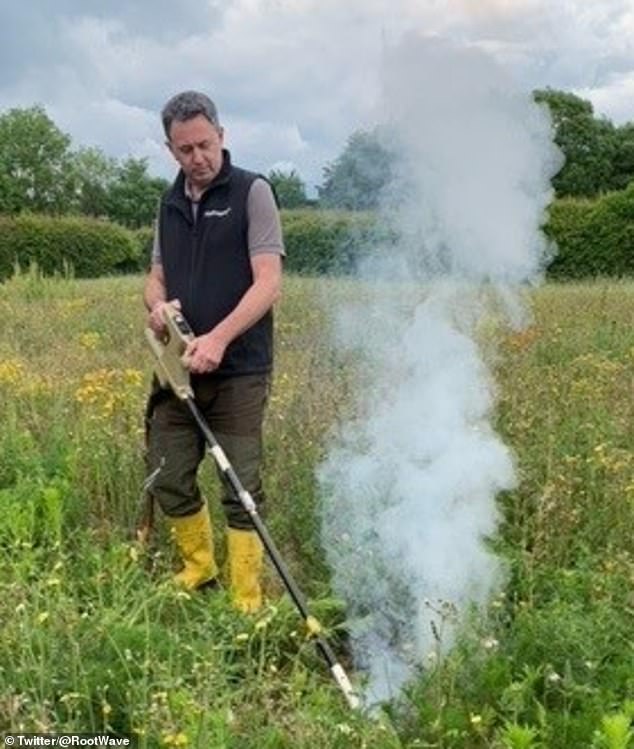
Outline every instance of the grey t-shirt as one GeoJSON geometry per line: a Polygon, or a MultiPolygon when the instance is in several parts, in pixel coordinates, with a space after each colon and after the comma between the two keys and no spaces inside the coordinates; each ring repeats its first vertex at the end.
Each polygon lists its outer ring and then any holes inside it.
{"type": "MultiPolygon", "coordinates": [[[[263,179],[257,177],[251,185],[247,199],[248,235],[248,246],[251,257],[261,253],[273,253],[285,256],[279,212],[270,185],[263,179]]],[[[161,264],[161,251],[157,222],[155,226],[152,255],[152,264],[161,264]]],[[[192,200],[192,208],[195,218],[198,208],[198,202],[192,200]]]]}

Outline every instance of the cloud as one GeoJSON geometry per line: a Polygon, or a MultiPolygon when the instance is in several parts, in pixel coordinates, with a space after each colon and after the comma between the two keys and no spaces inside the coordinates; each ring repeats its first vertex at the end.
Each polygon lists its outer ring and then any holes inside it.
{"type": "Polygon", "coordinates": [[[534,0],[353,0],[343,3],[332,0],[183,0],[176,6],[166,0],[103,3],[92,0],[59,0],[53,5],[42,0],[7,5],[0,8],[0,107],[43,104],[76,143],[98,145],[117,157],[131,153],[150,158],[153,169],[169,175],[173,168],[162,146],[159,112],[165,100],[180,89],[200,88],[216,99],[238,163],[265,171],[278,162],[292,162],[308,184],[320,183],[323,165],[337,156],[353,129],[371,126],[377,118],[379,69],[386,49],[409,30],[449,37],[460,43],[480,46],[502,62],[526,88],[550,86],[583,91],[607,113],[614,112],[622,119],[634,118],[634,100],[622,101],[634,68],[634,15],[630,0],[608,0],[596,5],[577,0],[560,3],[534,0]]]}
{"type": "Polygon", "coordinates": [[[631,105],[634,100],[634,71],[622,75],[620,74],[613,76],[605,85],[595,88],[582,88],[575,91],[578,95],[591,101],[597,114],[606,116],[619,125],[634,119],[631,105]]]}

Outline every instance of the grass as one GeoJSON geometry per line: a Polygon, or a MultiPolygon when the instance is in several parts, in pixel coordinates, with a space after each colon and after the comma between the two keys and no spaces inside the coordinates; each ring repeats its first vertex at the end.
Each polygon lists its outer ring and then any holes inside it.
{"type": "MultiPolygon", "coordinates": [[[[271,603],[258,617],[244,618],[231,609],[225,595],[189,596],[166,585],[174,560],[166,535],[159,532],[151,559],[144,559],[131,541],[143,478],[143,411],[152,362],[143,342],[142,278],[134,277],[88,281],[42,278],[33,270],[0,285],[0,587],[0,731],[116,731],[138,736],[139,747],[317,748],[520,747],[623,749],[631,747],[634,701],[634,283],[619,282],[545,286],[533,293],[534,322],[526,332],[497,334],[498,428],[515,452],[521,480],[517,489],[499,497],[503,520],[494,545],[509,565],[509,582],[502,596],[492,601],[486,617],[476,617],[450,655],[426,667],[399,704],[387,706],[383,720],[350,714],[271,571],[266,583],[271,603]]],[[[318,538],[314,468],[326,450],[330,428],[351,408],[355,362],[335,353],[329,341],[323,298],[345,298],[360,292],[350,283],[289,278],[277,318],[277,369],[267,422],[268,526],[342,657],[346,660],[342,603],[332,598],[318,538]]],[[[213,467],[206,464],[201,478],[210,497],[218,490],[213,467]]],[[[218,542],[222,554],[222,518],[215,507],[218,542]]]]}

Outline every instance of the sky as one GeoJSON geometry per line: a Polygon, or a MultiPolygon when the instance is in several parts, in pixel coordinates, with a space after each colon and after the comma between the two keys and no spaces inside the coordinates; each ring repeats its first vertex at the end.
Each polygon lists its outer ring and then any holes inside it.
{"type": "Polygon", "coordinates": [[[273,168],[298,171],[311,195],[323,179],[323,167],[337,157],[354,129],[371,127],[383,117],[377,105],[384,52],[408,32],[447,37],[460,44],[478,46],[497,58],[525,90],[549,86],[574,92],[592,101],[597,112],[619,123],[634,119],[634,0],[178,0],[111,0],[107,3],[94,0],[0,0],[0,110],[41,104],[60,129],[71,135],[74,146],[96,146],[115,158],[148,157],[151,173],[171,178],[176,169],[165,147],[159,113],[167,98],[182,90],[198,88],[215,100],[235,164],[266,173],[273,168]]]}

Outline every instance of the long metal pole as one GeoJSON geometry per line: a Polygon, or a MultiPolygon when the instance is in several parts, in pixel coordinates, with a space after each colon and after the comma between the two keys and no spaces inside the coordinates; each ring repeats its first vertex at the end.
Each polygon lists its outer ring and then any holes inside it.
{"type": "Polygon", "coordinates": [[[339,662],[329,643],[322,634],[323,630],[318,620],[310,614],[305,598],[284,561],[260,516],[252,496],[243,486],[220,445],[202,416],[193,398],[188,396],[184,399],[190,410],[208,445],[208,449],[215,461],[223,478],[236,498],[248,513],[267,553],[304,621],[316,647],[326,661],[334,678],[344,695],[350,707],[356,709],[360,707],[360,701],[354,690],[344,669],[339,662]]]}

